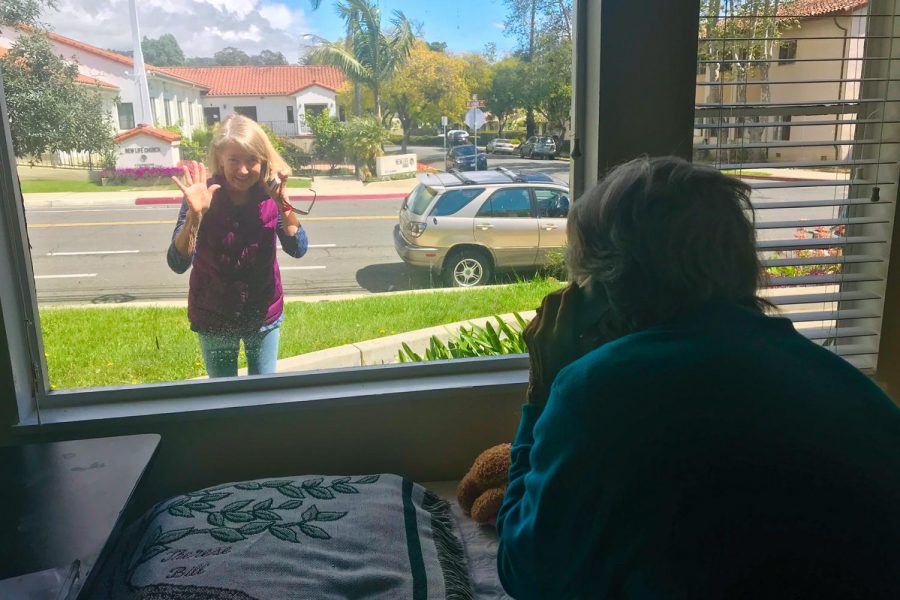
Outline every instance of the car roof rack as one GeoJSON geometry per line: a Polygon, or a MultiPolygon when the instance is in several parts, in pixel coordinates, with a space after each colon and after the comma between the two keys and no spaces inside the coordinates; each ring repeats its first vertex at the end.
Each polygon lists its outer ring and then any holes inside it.
{"type": "Polygon", "coordinates": [[[469,185],[473,185],[477,183],[473,180],[467,177],[461,172],[456,169],[451,169],[447,172],[457,177],[463,184],[469,185]]]}
{"type": "Polygon", "coordinates": [[[493,169],[499,172],[508,177],[511,181],[519,183],[527,183],[527,178],[520,173],[517,173],[503,166],[498,166],[493,169]]]}

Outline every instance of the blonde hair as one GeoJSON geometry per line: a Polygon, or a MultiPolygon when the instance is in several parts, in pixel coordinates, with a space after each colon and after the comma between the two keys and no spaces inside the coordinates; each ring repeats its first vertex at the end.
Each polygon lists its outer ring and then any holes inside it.
{"type": "Polygon", "coordinates": [[[291,174],[291,169],[273,146],[269,138],[260,126],[253,120],[235,113],[228,116],[217,126],[210,144],[207,163],[212,176],[222,175],[223,166],[219,155],[228,142],[235,142],[245,151],[257,157],[262,162],[261,180],[265,183],[274,173],[281,172],[291,174]]]}

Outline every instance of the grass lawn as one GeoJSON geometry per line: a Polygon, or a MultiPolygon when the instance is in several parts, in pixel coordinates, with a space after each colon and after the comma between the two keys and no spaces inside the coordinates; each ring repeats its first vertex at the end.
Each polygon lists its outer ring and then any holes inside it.
{"type": "MultiPolygon", "coordinates": [[[[40,179],[32,180],[22,179],[21,183],[22,193],[81,192],[102,192],[125,191],[172,190],[177,192],[178,188],[173,184],[168,184],[149,186],[119,185],[110,185],[102,186],[97,183],[89,181],[44,180],[40,179]]],[[[301,178],[290,178],[287,183],[289,188],[310,188],[310,179],[301,178]]]]}
{"type": "MultiPolygon", "coordinates": [[[[185,308],[142,308],[117,307],[113,308],[41,308],[41,325],[51,384],[55,389],[74,388],[182,380],[206,375],[196,335],[190,331],[185,308]]],[[[482,288],[451,293],[442,292],[366,297],[348,300],[313,303],[297,302],[287,304],[281,334],[279,357],[283,358],[351,343],[462,320],[536,308],[544,295],[562,285],[554,280],[537,279],[502,287],[482,288]]],[[[241,355],[241,366],[247,366],[241,355]]]]}
{"type": "Polygon", "coordinates": [[[740,170],[723,170],[722,173],[729,175],[740,177],[742,176],[753,177],[771,177],[773,173],[764,171],[740,170]]]}

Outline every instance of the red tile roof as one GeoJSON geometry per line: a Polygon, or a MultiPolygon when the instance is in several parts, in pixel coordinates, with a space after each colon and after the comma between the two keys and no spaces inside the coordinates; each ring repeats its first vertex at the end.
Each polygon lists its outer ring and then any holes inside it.
{"type": "Polygon", "coordinates": [[[156,128],[146,125],[139,125],[133,129],[125,130],[114,137],[114,141],[118,142],[141,134],[145,134],[162,140],[168,142],[173,142],[181,139],[181,135],[165,130],[156,128]]]}
{"type": "MultiPolygon", "coordinates": [[[[79,73],[75,78],[75,82],[78,83],[88,85],[95,85],[112,89],[120,89],[116,85],[88,76],[79,73]]],[[[0,47],[0,59],[10,51],[6,48],[0,47]]]]}
{"type": "Polygon", "coordinates": [[[805,18],[814,17],[827,16],[860,8],[868,4],[868,0],[796,0],[795,2],[785,5],[783,4],[779,6],[779,14],[781,15],[805,18]]]}
{"type": "Polygon", "coordinates": [[[277,96],[291,95],[305,88],[316,85],[338,92],[346,79],[338,68],[328,66],[278,65],[276,66],[232,66],[210,67],[163,67],[158,70],[199,83],[209,88],[209,95],[218,96],[238,95],[277,96]]]}
{"type": "MultiPolygon", "coordinates": [[[[57,42],[125,65],[133,67],[134,64],[132,58],[110,51],[101,49],[79,41],[51,32],[47,32],[48,38],[57,42]]],[[[145,67],[147,71],[159,73],[171,77],[196,85],[197,83],[190,80],[186,80],[171,73],[167,73],[164,69],[145,63],[145,67]]]]}

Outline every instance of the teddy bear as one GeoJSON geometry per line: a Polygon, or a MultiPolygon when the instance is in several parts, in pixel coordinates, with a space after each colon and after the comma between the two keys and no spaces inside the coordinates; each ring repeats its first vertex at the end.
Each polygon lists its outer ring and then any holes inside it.
{"type": "Polygon", "coordinates": [[[481,453],[475,460],[471,468],[459,483],[457,491],[457,498],[460,506],[467,515],[480,524],[493,524],[501,505],[508,482],[508,470],[510,466],[510,443],[503,443],[490,448],[481,453]]]}

